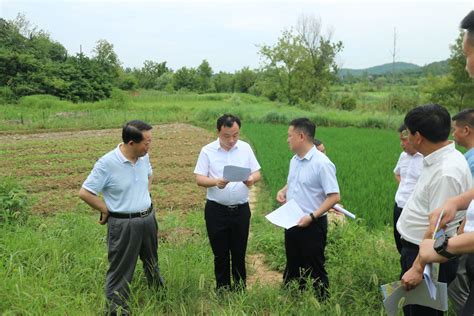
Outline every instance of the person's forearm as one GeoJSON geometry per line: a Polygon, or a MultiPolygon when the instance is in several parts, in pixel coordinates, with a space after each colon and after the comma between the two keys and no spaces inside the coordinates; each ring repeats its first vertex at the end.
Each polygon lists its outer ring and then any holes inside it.
{"type": "Polygon", "coordinates": [[[340,201],[340,194],[338,193],[332,193],[331,195],[330,193],[318,209],[313,213],[315,217],[319,217],[330,209],[337,203],[340,201]]]}
{"type": "Polygon", "coordinates": [[[196,183],[200,186],[207,188],[217,186],[217,179],[213,179],[205,176],[199,175],[197,175],[196,178],[196,183]]]}
{"type": "Polygon", "coordinates": [[[286,195],[288,187],[287,183],[284,187],[279,190],[279,192],[281,192],[285,194],[286,195]]]}
{"type": "Polygon", "coordinates": [[[260,171],[256,171],[251,174],[251,175],[253,179],[254,183],[255,183],[261,180],[261,175],[260,171]]]}
{"type": "Polygon", "coordinates": [[[469,253],[474,253],[474,232],[468,232],[470,233],[466,233],[459,235],[455,236],[449,239],[448,244],[446,250],[451,253],[457,255],[469,253]]]}
{"type": "Polygon", "coordinates": [[[82,187],[79,193],[79,197],[91,207],[103,213],[108,213],[107,207],[104,201],[100,198],[99,197],[83,188],[82,187]]]}
{"type": "Polygon", "coordinates": [[[412,265],[412,267],[416,269],[419,272],[423,273],[426,263],[422,261],[420,255],[417,255],[417,256],[414,261],[412,265]]]}
{"type": "Polygon", "coordinates": [[[452,205],[459,211],[462,210],[466,210],[471,202],[474,198],[474,189],[470,189],[472,190],[467,191],[462,194],[448,199],[446,202],[447,204],[448,202],[452,205]]]}
{"type": "Polygon", "coordinates": [[[395,175],[395,181],[396,179],[397,183],[400,183],[401,179],[400,175],[396,174],[395,175]]]}

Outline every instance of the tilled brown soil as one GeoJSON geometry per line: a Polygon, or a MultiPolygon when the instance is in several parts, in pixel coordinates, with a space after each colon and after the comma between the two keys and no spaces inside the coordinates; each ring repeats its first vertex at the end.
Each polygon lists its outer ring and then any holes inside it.
{"type": "MultiPolygon", "coordinates": [[[[78,199],[77,194],[81,186],[98,158],[116,147],[121,141],[121,129],[115,129],[68,132],[59,132],[17,135],[0,135],[0,174],[14,176],[27,191],[33,203],[32,212],[46,214],[59,211],[72,211],[86,206],[78,199]]],[[[202,146],[216,138],[213,134],[206,130],[186,124],[170,124],[155,126],[152,131],[153,137],[151,149],[149,153],[154,171],[152,194],[154,202],[157,208],[165,211],[178,209],[185,211],[203,206],[205,193],[203,189],[196,186],[193,171],[197,157],[202,146]]]]}

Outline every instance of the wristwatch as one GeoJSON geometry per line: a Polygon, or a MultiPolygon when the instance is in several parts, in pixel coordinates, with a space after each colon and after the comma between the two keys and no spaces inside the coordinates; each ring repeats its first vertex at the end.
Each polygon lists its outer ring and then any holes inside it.
{"type": "Polygon", "coordinates": [[[309,214],[312,220],[312,221],[316,221],[317,220],[317,216],[316,218],[312,212],[309,214]]]}
{"type": "Polygon", "coordinates": [[[447,235],[445,234],[441,234],[435,241],[434,245],[433,246],[434,250],[440,255],[446,258],[451,259],[457,257],[457,256],[451,253],[446,250],[448,243],[449,239],[447,235]]]}

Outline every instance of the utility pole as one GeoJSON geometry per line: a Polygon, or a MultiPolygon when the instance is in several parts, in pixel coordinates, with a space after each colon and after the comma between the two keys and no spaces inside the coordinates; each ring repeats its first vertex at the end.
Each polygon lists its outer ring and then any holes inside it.
{"type": "Polygon", "coordinates": [[[393,40],[393,49],[391,53],[392,57],[392,82],[390,92],[388,108],[387,127],[388,129],[390,126],[391,116],[393,105],[393,101],[395,82],[395,71],[396,53],[397,53],[396,49],[397,35],[396,31],[396,27],[394,27],[393,40]]]}

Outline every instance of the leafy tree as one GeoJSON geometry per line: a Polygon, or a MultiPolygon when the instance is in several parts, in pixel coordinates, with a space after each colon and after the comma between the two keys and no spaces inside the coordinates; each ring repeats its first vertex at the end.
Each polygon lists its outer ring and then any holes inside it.
{"type": "Polygon", "coordinates": [[[182,67],[175,72],[173,78],[173,86],[175,90],[184,90],[193,91],[197,89],[198,85],[196,73],[196,69],[192,68],[182,67]]]}
{"type": "Polygon", "coordinates": [[[257,73],[249,68],[250,67],[245,67],[240,70],[234,73],[234,89],[232,89],[236,92],[249,93],[250,88],[255,84],[257,77],[257,73]]]}
{"type": "Polygon", "coordinates": [[[234,80],[233,76],[232,74],[220,71],[219,73],[215,74],[212,78],[212,83],[215,88],[215,91],[219,93],[222,92],[233,92],[234,80]]]}
{"type": "Polygon", "coordinates": [[[203,60],[201,64],[198,67],[196,71],[196,75],[197,87],[198,91],[202,93],[211,91],[211,84],[212,84],[211,80],[213,72],[207,60],[203,60]]]}
{"type": "Polygon", "coordinates": [[[301,100],[307,102],[313,102],[319,100],[323,94],[336,79],[338,69],[335,59],[336,55],[342,50],[342,42],[332,43],[330,35],[324,37],[321,33],[321,22],[313,17],[306,17],[302,16],[298,22],[296,29],[284,30],[281,35],[276,44],[272,46],[265,45],[260,48],[260,53],[264,58],[266,63],[263,68],[267,73],[266,79],[274,77],[277,88],[273,90],[281,91],[279,99],[287,101],[291,104],[296,104],[301,100]]]}
{"type": "Polygon", "coordinates": [[[166,62],[158,63],[150,60],[146,60],[143,65],[142,69],[135,69],[133,72],[138,81],[138,87],[146,89],[152,89],[156,88],[159,79],[162,75],[172,71],[166,66],[166,62]]]}
{"type": "Polygon", "coordinates": [[[110,79],[112,81],[116,82],[120,76],[121,68],[121,64],[116,53],[115,54],[113,46],[114,45],[103,39],[97,41],[95,48],[93,50],[93,58],[99,65],[110,79]]]}
{"type": "Polygon", "coordinates": [[[462,31],[456,40],[455,44],[451,45],[451,53],[450,57],[448,61],[450,69],[450,73],[452,80],[452,85],[451,90],[457,100],[456,101],[458,109],[462,109],[468,106],[474,106],[474,82],[469,76],[465,69],[466,65],[466,59],[463,52],[463,44],[464,32],[462,31]]]}

